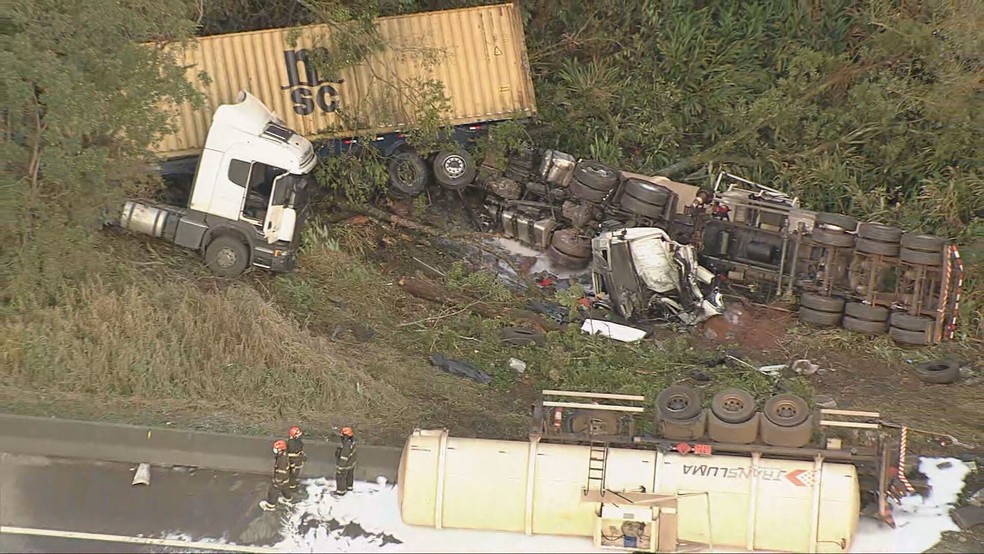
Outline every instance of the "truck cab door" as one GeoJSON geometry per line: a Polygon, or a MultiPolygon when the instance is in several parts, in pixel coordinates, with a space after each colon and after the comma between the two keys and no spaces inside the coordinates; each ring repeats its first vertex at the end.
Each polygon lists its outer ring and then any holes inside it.
{"type": "Polygon", "coordinates": [[[285,172],[274,178],[269,203],[266,212],[262,233],[266,241],[270,244],[280,241],[290,242],[293,238],[297,217],[296,211],[292,207],[288,207],[289,201],[292,191],[291,180],[285,178],[290,174],[285,172]]]}

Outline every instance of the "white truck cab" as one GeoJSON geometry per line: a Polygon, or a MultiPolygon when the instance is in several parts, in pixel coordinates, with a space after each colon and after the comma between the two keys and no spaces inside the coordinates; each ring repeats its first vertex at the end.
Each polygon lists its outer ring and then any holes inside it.
{"type": "Polygon", "coordinates": [[[220,276],[238,276],[251,265],[277,272],[291,271],[294,267],[301,230],[310,209],[310,190],[314,185],[311,173],[318,162],[311,142],[285,126],[284,121],[248,92],[241,91],[235,104],[223,105],[216,110],[196,171],[187,207],[151,206],[130,202],[125,204],[121,220],[122,227],[166,239],[181,246],[201,250],[210,269],[220,276]]]}

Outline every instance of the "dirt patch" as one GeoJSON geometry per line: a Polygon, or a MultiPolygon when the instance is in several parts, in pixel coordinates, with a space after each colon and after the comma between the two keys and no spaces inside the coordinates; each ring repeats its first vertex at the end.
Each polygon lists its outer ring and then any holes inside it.
{"type": "Polygon", "coordinates": [[[755,306],[750,303],[732,300],[728,304],[724,314],[712,318],[700,325],[696,331],[699,336],[713,344],[739,344],[746,349],[756,351],[769,351],[778,349],[787,336],[786,330],[796,320],[790,312],[780,307],[762,306],[755,306]]]}

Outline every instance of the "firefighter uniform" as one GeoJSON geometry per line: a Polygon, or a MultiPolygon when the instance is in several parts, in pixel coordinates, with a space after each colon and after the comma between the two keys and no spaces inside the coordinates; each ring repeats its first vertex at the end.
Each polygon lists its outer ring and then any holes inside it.
{"type": "Polygon", "coordinates": [[[298,477],[306,459],[306,455],[304,449],[302,437],[298,436],[287,439],[287,456],[289,464],[288,483],[289,490],[293,493],[297,491],[298,485],[298,477]]]}
{"type": "Polygon", "coordinates": [[[336,493],[343,494],[353,489],[354,473],[357,463],[357,448],[355,439],[350,429],[346,428],[343,431],[340,444],[336,449],[335,455],[336,465],[336,493]]]}
{"type": "Polygon", "coordinates": [[[284,500],[288,502],[292,499],[292,495],[288,485],[289,475],[289,463],[288,458],[285,452],[280,452],[275,455],[273,477],[266,501],[271,506],[276,504],[282,496],[284,500]]]}

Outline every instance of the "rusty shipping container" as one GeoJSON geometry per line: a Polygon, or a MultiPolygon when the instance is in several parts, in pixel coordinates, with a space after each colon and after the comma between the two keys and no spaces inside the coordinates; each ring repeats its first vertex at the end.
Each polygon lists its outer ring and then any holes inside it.
{"type": "Polygon", "coordinates": [[[196,111],[188,104],[181,106],[177,132],[163,139],[156,150],[168,159],[196,154],[203,149],[212,114],[220,104],[232,102],[240,89],[249,91],[286,121],[287,126],[310,138],[350,136],[398,131],[414,121],[414,98],[421,93],[421,81],[440,80],[451,105],[447,118],[454,125],[509,119],[516,114],[531,116],[537,112],[519,8],[512,4],[488,6],[379,18],[376,24],[387,47],[359,66],[347,68],[338,76],[320,76],[310,61],[312,47],[327,43],[328,26],[312,26],[221,35],[199,38],[181,51],[191,80],[202,71],[208,74],[211,83],[199,87],[207,98],[206,105],[196,111]],[[289,41],[292,32],[299,36],[295,47],[289,41]]]}

